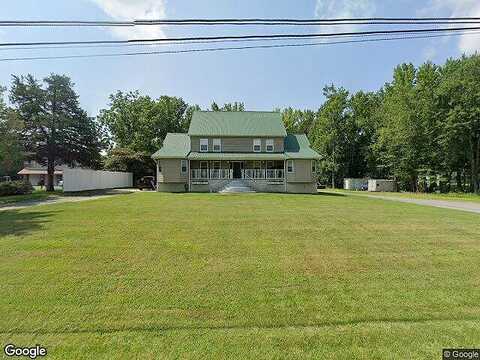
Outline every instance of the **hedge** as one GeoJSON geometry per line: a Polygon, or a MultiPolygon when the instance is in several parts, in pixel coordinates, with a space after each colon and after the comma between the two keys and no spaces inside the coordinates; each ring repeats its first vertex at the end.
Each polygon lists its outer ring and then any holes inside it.
{"type": "Polygon", "coordinates": [[[32,193],[33,189],[32,185],[28,182],[22,181],[12,181],[10,182],[4,182],[0,183],[0,196],[15,195],[28,194],[32,193]]]}

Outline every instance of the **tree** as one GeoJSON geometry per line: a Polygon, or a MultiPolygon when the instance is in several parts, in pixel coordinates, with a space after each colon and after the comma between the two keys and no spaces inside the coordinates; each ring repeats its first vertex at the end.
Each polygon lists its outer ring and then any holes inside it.
{"type": "Polygon", "coordinates": [[[47,166],[47,191],[53,191],[53,180],[55,165],[60,164],[73,165],[77,164],[90,167],[97,167],[100,163],[100,152],[103,146],[100,127],[79,106],[78,96],[73,89],[74,85],[68,76],[52,74],[43,80],[43,85],[32,76],[13,76],[12,86],[10,92],[10,99],[15,108],[16,113],[25,125],[22,131],[22,140],[27,151],[35,154],[36,161],[47,166]]]}
{"type": "Polygon", "coordinates": [[[441,141],[447,151],[450,166],[452,161],[457,162],[457,167],[465,166],[465,159],[469,162],[471,192],[480,193],[480,183],[479,179],[480,163],[480,56],[476,54],[470,57],[463,57],[459,60],[451,60],[446,63],[444,71],[444,77],[439,90],[440,102],[445,123],[445,130],[441,141]]]}
{"type": "Polygon", "coordinates": [[[223,111],[232,112],[245,111],[244,103],[242,102],[226,103],[221,107],[220,108],[216,102],[212,102],[211,107],[211,111],[223,111]]]}
{"type": "Polygon", "coordinates": [[[136,152],[128,148],[115,147],[109,151],[104,161],[104,169],[112,171],[117,171],[132,172],[135,180],[147,174],[153,176],[155,164],[150,155],[144,152],[136,152]]]}
{"type": "Polygon", "coordinates": [[[343,88],[337,88],[332,85],[324,87],[323,92],[327,100],[318,111],[317,118],[311,137],[314,149],[318,151],[322,157],[320,164],[320,168],[321,172],[330,174],[330,178],[333,188],[339,185],[339,178],[345,176],[344,160],[348,145],[348,126],[350,125],[348,109],[348,101],[349,95],[348,91],[343,88]]]}
{"type": "Polygon", "coordinates": [[[21,169],[23,161],[23,151],[20,134],[23,127],[23,123],[6,105],[3,98],[3,94],[6,89],[0,86],[0,134],[2,134],[0,138],[0,175],[5,175],[14,176],[21,169]]]}
{"type": "Polygon", "coordinates": [[[188,128],[194,108],[198,110],[198,106],[189,107],[181,98],[166,96],[162,96],[156,100],[152,99],[148,96],[141,96],[138,91],[125,93],[119,91],[110,96],[110,101],[109,108],[101,110],[98,119],[108,130],[111,136],[113,143],[121,148],[128,148],[136,152],[144,152],[151,155],[161,147],[168,132],[185,132],[188,128]]]}

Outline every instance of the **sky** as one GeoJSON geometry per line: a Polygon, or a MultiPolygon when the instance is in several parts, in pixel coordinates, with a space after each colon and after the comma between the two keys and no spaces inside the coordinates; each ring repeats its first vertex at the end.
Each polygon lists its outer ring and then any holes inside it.
{"type": "MultiPolygon", "coordinates": [[[[182,97],[186,102],[208,108],[213,100],[220,104],[237,101],[244,102],[247,110],[268,110],[287,107],[317,109],[323,102],[322,88],[328,84],[342,86],[351,91],[366,91],[377,90],[392,78],[393,67],[404,62],[418,64],[428,61],[440,64],[449,58],[473,52],[480,48],[480,34],[448,38],[422,39],[404,41],[333,45],[298,48],[262,49],[199,53],[81,59],[38,60],[23,62],[0,62],[0,85],[9,87],[12,75],[31,74],[40,79],[51,73],[66,74],[72,78],[82,106],[92,116],[97,116],[99,109],[108,107],[109,95],[119,90],[124,91],[137,90],[154,98],[165,95],[182,97]]],[[[362,17],[480,16],[480,0],[239,0],[195,0],[16,0],[2,3],[1,20],[111,20],[201,18],[320,18],[362,17]]],[[[238,35],[256,33],[289,33],[359,30],[352,27],[316,27],[311,28],[219,27],[211,28],[183,27],[83,28],[0,28],[0,42],[87,40],[110,40],[134,38],[162,38],[180,36],[238,35]]],[[[40,56],[165,50],[179,46],[144,47],[14,50],[0,49],[0,59],[21,56],[40,56]]]]}

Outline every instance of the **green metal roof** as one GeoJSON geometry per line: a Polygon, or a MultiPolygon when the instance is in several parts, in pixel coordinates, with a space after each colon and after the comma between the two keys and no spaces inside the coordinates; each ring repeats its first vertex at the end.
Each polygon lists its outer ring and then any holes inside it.
{"type": "Polygon", "coordinates": [[[209,153],[191,152],[187,159],[194,160],[284,160],[286,156],[282,153],[209,153]]]}
{"type": "Polygon", "coordinates": [[[191,136],[247,136],[270,137],[282,137],[286,136],[286,131],[283,123],[281,114],[278,112],[257,112],[253,111],[237,112],[223,112],[197,111],[193,114],[188,134],[191,136]]]}
{"type": "Polygon", "coordinates": [[[320,155],[310,147],[310,142],[305,134],[298,135],[289,135],[285,138],[284,143],[284,148],[286,157],[290,159],[321,159],[320,155]]]}
{"type": "Polygon", "coordinates": [[[162,148],[152,155],[152,159],[167,158],[186,158],[190,150],[190,139],[188,135],[183,133],[168,133],[163,143],[162,148]]]}

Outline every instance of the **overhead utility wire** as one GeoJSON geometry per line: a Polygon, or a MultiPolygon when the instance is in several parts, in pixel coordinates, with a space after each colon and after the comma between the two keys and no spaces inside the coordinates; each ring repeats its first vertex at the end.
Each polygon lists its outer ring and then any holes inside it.
{"type": "MultiPolygon", "coordinates": [[[[0,47],[0,51],[24,50],[61,49],[73,49],[96,48],[109,48],[151,46],[177,45],[196,44],[214,44],[221,43],[254,42],[276,41],[295,40],[300,40],[293,38],[275,38],[271,39],[239,39],[217,40],[205,40],[174,42],[176,41],[158,43],[154,42],[131,43],[111,44],[101,44],[85,45],[81,44],[77,45],[70,45],[36,46],[16,47],[18,46],[10,47],[0,47]]],[[[356,34],[355,35],[333,36],[332,38],[340,37],[341,38],[370,37],[379,36],[375,34],[360,35],[356,34]]],[[[393,36],[397,36],[399,34],[393,34],[393,36]]]]}
{"type": "Polygon", "coordinates": [[[103,40],[81,41],[65,41],[43,42],[28,42],[6,43],[0,43],[0,47],[28,46],[45,45],[69,45],[92,44],[114,44],[137,43],[142,43],[149,42],[153,43],[160,42],[176,42],[210,40],[223,40],[246,39],[290,39],[313,38],[328,38],[341,36],[362,35],[378,35],[401,34],[429,33],[442,32],[452,32],[476,30],[480,30],[480,27],[462,27],[458,28],[444,28],[388,30],[333,33],[285,34],[251,35],[227,36],[213,36],[191,37],[158,38],[154,39],[140,39],[118,40],[103,40]]]}
{"type": "Polygon", "coordinates": [[[344,44],[389,41],[433,38],[451,36],[478,34],[478,32],[469,32],[467,33],[439,34],[435,35],[407,36],[397,37],[351,40],[328,42],[305,43],[295,44],[260,45],[236,47],[207,48],[197,49],[172,50],[144,52],[137,52],[109,54],[70,55],[62,56],[23,57],[7,58],[0,58],[0,62],[18,61],[39,60],[67,59],[88,58],[112,57],[123,56],[156,55],[169,54],[193,53],[208,52],[214,52],[234,50],[259,49],[284,48],[301,47],[344,44]]]}
{"type": "Polygon", "coordinates": [[[47,26],[99,26],[108,27],[125,26],[174,25],[302,25],[306,26],[311,25],[391,25],[409,24],[411,25],[418,24],[466,24],[479,23],[480,17],[457,17],[453,18],[439,17],[426,17],[424,18],[350,18],[328,19],[144,19],[129,21],[96,21],[62,20],[0,20],[0,27],[25,27],[36,26],[40,27],[47,26]]]}

